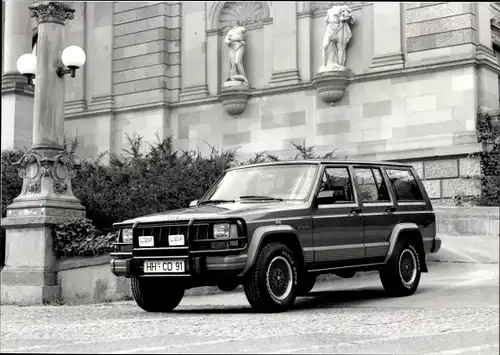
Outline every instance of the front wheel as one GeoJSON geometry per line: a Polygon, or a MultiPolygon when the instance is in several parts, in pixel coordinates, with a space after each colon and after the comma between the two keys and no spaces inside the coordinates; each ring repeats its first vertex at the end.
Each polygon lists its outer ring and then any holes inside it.
{"type": "Polygon", "coordinates": [[[392,296],[396,296],[396,297],[412,295],[416,290],[419,284],[421,275],[419,255],[415,246],[410,241],[401,241],[396,246],[393,253],[386,266],[379,271],[382,284],[385,290],[392,296]]]}
{"type": "Polygon", "coordinates": [[[131,278],[131,287],[133,296],[138,306],[148,312],[170,312],[178,306],[184,296],[185,288],[171,284],[167,284],[162,280],[151,278],[131,278]]]}
{"type": "Polygon", "coordinates": [[[278,312],[287,310],[292,306],[296,298],[297,292],[297,266],[292,252],[287,246],[282,243],[275,242],[266,245],[261,249],[257,257],[255,264],[250,270],[243,285],[246,296],[251,306],[258,311],[267,312],[278,312]]]}

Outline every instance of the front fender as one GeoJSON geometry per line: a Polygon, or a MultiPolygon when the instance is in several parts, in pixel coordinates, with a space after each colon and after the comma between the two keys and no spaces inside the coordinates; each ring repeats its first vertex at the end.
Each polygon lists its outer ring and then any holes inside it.
{"type": "Polygon", "coordinates": [[[273,235],[280,234],[289,234],[293,235],[296,240],[300,245],[300,241],[296,230],[292,226],[288,225],[270,225],[266,226],[258,227],[253,234],[248,248],[247,256],[247,260],[245,266],[243,270],[238,276],[240,277],[246,274],[247,272],[254,264],[261,246],[265,239],[273,235]]]}

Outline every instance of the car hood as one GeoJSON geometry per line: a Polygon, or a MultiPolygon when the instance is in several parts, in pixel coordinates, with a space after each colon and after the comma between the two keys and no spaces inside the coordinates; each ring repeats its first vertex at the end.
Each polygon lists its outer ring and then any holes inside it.
{"type": "Polygon", "coordinates": [[[213,205],[205,205],[173,210],[152,214],[131,219],[115,224],[115,226],[138,223],[148,223],[169,221],[199,219],[211,219],[237,217],[241,217],[247,219],[264,218],[267,216],[274,215],[278,212],[280,214],[292,210],[299,210],[306,207],[306,203],[299,201],[272,201],[268,202],[242,201],[238,201],[234,203],[224,203],[213,205]]]}

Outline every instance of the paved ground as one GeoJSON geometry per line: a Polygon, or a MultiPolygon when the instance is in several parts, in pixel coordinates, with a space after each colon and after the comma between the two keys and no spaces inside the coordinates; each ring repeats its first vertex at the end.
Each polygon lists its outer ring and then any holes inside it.
{"type": "Polygon", "coordinates": [[[428,274],[424,274],[419,290],[412,297],[393,299],[385,298],[377,275],[369,275],[350,280],[318,285],[311,296],[298,299],[296,309],[287,313],[267,315],[252,313],[242,293],[230,293],[200,297],[186,297],[174,314],[148,314],[137,308],[133,302],[80,306],[23,307],[1,306],[1,336],[0,351],[5,352],[133,353],[319,353],[475,354],[499,354],[499,275],[498,264],[460,264],[432,263],[428,274]]]}

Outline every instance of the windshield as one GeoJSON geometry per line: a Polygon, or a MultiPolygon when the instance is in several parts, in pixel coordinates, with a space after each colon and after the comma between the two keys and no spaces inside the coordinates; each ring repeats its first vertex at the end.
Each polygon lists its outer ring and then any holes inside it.
{"type": "Polygon", "coordinates": [[[217,200],[230,201],[242,199],[265,199],[288,200],[306,200],[310,193],[318,166],[316,165],[291,165],[273,165],[252,167],[234,170],[226,172],[222,179],[213,187],[209,193],[203,200],[217,200]]]}

